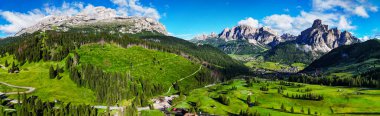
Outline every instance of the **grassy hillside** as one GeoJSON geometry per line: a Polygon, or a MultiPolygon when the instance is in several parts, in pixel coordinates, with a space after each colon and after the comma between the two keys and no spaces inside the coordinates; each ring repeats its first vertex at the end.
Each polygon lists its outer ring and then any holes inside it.
{"type": "MultiPolygon", "coordinates": [[[[8,83],[13,85],[20,86],[33,87],[37,89],[29,95],[39,96],[38,97],[45,101],[51,101],[58,100],[66,102],[70,102],[76,104],[93,104],[95,101],[95,97],[94,93],[90,90],[85,88],[78,87],[69,77],[67,71],[61,74],[62,78],[61,80],[55,79],[49,79],[49,67],[52,65],[56,66],[58,64],[63,67],[64,62],[55,62],[51,61],[45,62],[41,61],[34,63],[27,63],[19,67],[21,70],[19,74],[12,73],[8,73],[7,69],[11,67],[10,66],[4,69],[0,69],[0,81],[8,83]]],[[[13,56],[8,55],[0,59],[0,65],[4,65],[5,61],[10,63],[15,62],[18,64],[18,62],[14,60],[13,56]]],[[[17,95],[12,95],[11,98],[17,98],[17,95]]]]}
{"type": "Polygon", "coordinates": [[[244,64],[238,61],[233,59],[223,52],[217,48],[207,44],[205,45],[197,45],[185,40],[179,38],[168,36],[143,36],[139,38],[141,38],[148,41],[148,42],[152,42],[157,44],[160,46],[166,46],[166,47],[170,46],[170,49],[173,49],[176,54],[180,54],[184,53],[188,55],[190,55],[190,59],[192,57],[198,59],[205,64],[207,64],[210,68],[218,70],[226,77],[228,78],[243,74],[247,74],[249,70],[248,69],[244,64]]]}
{"type": "Polygon", "coordinates": [[[221,115],[226,115],[233,114],[237,115],[243,112],[253,113],[257,112],[263,115],[280,115],[284,116],[291,115],[307,115],[310,107],[310,114],[315,114],[316,111],[318,115],[341,115],[360,114],[358,115],[372,114],[376,115],[380,114],[379,110],[380,106],[379,100],[380,90],[340,87],[334,87],[315,85],[274,81],[268,81],[255,79],[250,82],[243,80],[236,80],[213,86],[194,90],[187,96],[177,100],[175,103],[175,107],[193,109],[207,113],[221,115]],[[311,93],[317,95],[321,95],[325,98],[319,101],[315,100],[307,100],[291,98],[292,95],[301,95],[311,93]],[[220,96],[224,96],[227,100],[222,100],[216,99],[220,96]],[[250,97],[251,103],[250,107],[247,103],[248,97],[250,97]],[[262,91],[262,87],[268,88],[268,91],[262,91]],[[227,101],[228,105],[220,101],[227,101]],[[281,93],[279,93],[279,88],[282,88],[281,93]],[[283,103],[284,109],[280,109],[283,103]],[[294,112],[290,109],[293,107],[294,112]],[[302,107],[304,112],[301,112],[302,107]],[[286,97],[287,93],[289,97],[286,97]]]}
{"type": "MultiPolygon", "coordinates": [[[[147,49],[139,46],[134,46],[126,49],[118,46],[114,44],[88,44],[90,45],[85,45],[78,49],[78,54],[80,57],[79,64],[91,64],[101,69],[106,72],[115,73],[124,73],[129,74],[137,79],[149,79],[155,83],[159,83],[164,85],[168,89],[171,84],[180,79],[189,75],[193,73],[199,69],[200,64],[194,63],[178,55],[170,53],[147,49]]],[[[187,81],[188,83],[195,82],[193,78],[187,81]]]]}
{"type": "Polygon", "coordinates": [[[351,45],[344,46],[334,49],[325,55],[311,63],[303,72],[308,72],[318,70],[323,71],[327,73],[348,73],[352,75],[355,75],[369,71],[380,67],[380,41],[378,40],[371,40],[364,42],[351,45]]]}

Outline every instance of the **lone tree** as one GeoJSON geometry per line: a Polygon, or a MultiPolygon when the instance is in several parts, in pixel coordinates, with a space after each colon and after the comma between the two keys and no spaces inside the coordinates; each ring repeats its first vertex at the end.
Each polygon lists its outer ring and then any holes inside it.
{"type": "Polygon", "coordinates": [[[286,112],[286,108],[282,102],[281,108],[281,112],[282,111],[286,112]]]}
{"type": "Polygon", "coordinates": [[[252,102],[251,100],[251,96],[250,94],[247,98],[246,102],[248,105],[249,107],[252,102]]]}
{"type": "Polygon", "coordinates": [[[4,65],[6,66],[4,67],[8,67],[9,65],[8,61],[6,60],[4,65]]]}
{"type": "Polygon", "coordinates": [[[49,75],[50,79],[54,79],[56,76],[56,71],[55,71],[53,66],[51,64],[49,71],[49,75]]]}
{"type": "Polygon", "coordinates": [[[291,113],[294,113],[294,109],[292,105],[291,109],[291,113]]]}

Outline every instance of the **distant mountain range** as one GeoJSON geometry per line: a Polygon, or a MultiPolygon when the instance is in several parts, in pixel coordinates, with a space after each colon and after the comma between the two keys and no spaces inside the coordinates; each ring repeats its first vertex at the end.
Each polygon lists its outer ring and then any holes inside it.
{"type": "Polygon", "coordinates": [[[278,45],[279,43],[287,41],[296,39],[296,36],[291,35],[289,34],[285,34],[281,36],[278,35],[278,33],[271,29],[267,27],[265,27],[255,28],[250,26],[244,25],[240,25],[236,26],[231,28],[232,29],[226,28],[219,34],[212,33],[208,35],[203,34],[198,36],[194,37],[193,41],[200,41],[210,39],[221,39],[225,41],[246,41],[249,43],[256,45],[266,45],[272,47],[278,45]]]}
{"type": "Polygon", "coordinates": [[[225,28],[221,33],[217,34],[213,33],[209,35],[201,35],[196,37],[190,41],[200,44],[209,44],[219,48],[227,53],[242,54],[247,54],[264,53],[266,59],[272,61],[287,63],[292,63],[296,62],[309,63],[317,58],[333,49],[343,45],[347,45],[355,43],[360,42],[358,38],[354,37],[350,32],[344,31],[342,32],[336,28],[329,29],[327,25],[322,24],[321,20],[317,19],[310,28],[302,31],[300,35],[296,36],[289,34],[284,34],[280,36],[274,31],[267,27],[255,28],[243,25],[236,26],[231,29],[225,28]]]}
{"type": "Polygon", "coordinates": [[[118,16],[113,12],[103,7],[97,7],[92,13],[84,12],[79,13],[73,16],[48,16],[43,19],[38,23],[30,27],[22,29],[22,30],[15,34],[17,36],[26,33],[32,33],[41,30],[41,31],[48,30],[52,30],[64,32],[68,31],[75,28],[86,28],[88,33],[97,32],[107,32],[111,34],[115,33],[128,34],[133,34],[145,31],[151,32],[155,32],[167,35],[167,32],[165,26],[155,20],[150,18],[136,17],[118,16]]]}

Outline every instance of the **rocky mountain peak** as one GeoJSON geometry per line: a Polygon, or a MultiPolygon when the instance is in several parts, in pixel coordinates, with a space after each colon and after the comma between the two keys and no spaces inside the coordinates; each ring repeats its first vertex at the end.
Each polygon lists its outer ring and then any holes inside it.
{"type": "Polygon", "coordinates": [[[252,44],[257,45],[268,45],[273,47],[274,46],[284,41],[275,31],[267,27],[265,27],[255,28],[250,26],[244,25],[239,25],[231,28],[226,28],[216,36],[212,34],[208,35],[200,35],[193,38],[196,40],[215,39],[221,39],[227,41],[240,40],[244,40],[252,44]]]}
{"type": "Polygon", "coordinates": [[[209,33],[211,34],[201,34],[194,37],[195,40],[205,40],[211,38],[216,38],[219,36],[214,32],[209,33]]]}
{"type": "MultiPolygon", "coordinates": [[[[22,29],[20,32],[16,33],[16,36],[26,33],[32,33],[40,30],[44,31],[45,30],[68,31],[71,28],[83,27],[87,26],[91,26],[107,28],[107,26],[117,26],[116,30],[111,31],[108,33],[117,33],[115,32],[124,33],[138,33],[143,31],[147,31],[156,32],[167,35],[166,27],[154,19],[142,17],[118,16],[114,10],[108,9],[104,7],[96,7],[91,10],[85,10],[75,15],[71,16],[47,16],[36,24],[30,27],[22,29]]],[[[101,30],[102,28],[97,29],[101,30]]]]}
{"type": "Polygon", "coordinates": [[[296,41],[300,44],[304,44],[312,48],[312,51],[317,52],[324,52],[322,53],[328,52],[333,49],[343,45],[346,45],[358,42],[360,41],[350,33],[346,31],[341,32],[340,30],[336,28],[328,29],[328,25],[324,25],[321,20],[318,19],[314,21],[313,26],[301,32],[301,35],[299,35],[296,41]]]}
{"type": "Polygon", "coordinates": [[[313,23],[312,27],[315,28],[322,26],[322,20],[318,19],[316,19],[313,23]]]}

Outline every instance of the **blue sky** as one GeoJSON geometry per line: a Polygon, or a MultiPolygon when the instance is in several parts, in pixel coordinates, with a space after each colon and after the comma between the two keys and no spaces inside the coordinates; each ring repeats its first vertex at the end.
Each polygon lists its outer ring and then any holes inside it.
{"type": "Polygon", "coordinates": [[[11,35],[20,29],[31,25],[37,22],[39,18],[49,15],[72,15],[84,9],[87,5],[98,6],[102,6],[114,9],[121,15],[131,15],[152,17],[158,20],[165,25],[170,34],[186,39],[190,39],[197,34],[216,32],[218,33],[225,28],[237,25],[239,22],[256,27],[266,26],[276,30],[279,34],[286,33],[290,33],[296,35],[301,31],[311,26],[312,21],[317,18],[322,19],[324,23],[328,24],[332,27],[337,27],[343,30],[347,30],[353,33],[356,37],[363,38],[366,36],[370,38],[380,33],[380,17],[380,12],[378,8],[380,5],[380,1],[376,0],[282,0],[189,0],[85,0],[81,1],[75,0],[67,0],[63,1],[57,0],[35,0],[31,2],[24,0],[0,0],[0,37],[11,35]]]}

